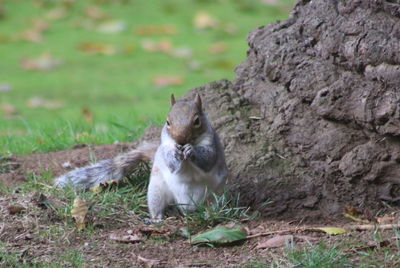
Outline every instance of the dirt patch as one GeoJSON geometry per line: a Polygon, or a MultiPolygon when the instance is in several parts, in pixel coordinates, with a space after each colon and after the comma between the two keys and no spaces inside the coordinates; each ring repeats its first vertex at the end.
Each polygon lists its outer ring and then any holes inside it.
{"type": "MultiPolygon", "coordinates": [[[[51,209],[37,205],[37,194],[14,194],[0,198],[0,212],[2,216],[0,223],[0,236],[2,251],[7,253],[8,257],[0,255],[0,264],[10,265],[10,259],[14,258],[18,263],[33,264],[57,263],[63,266],[74,267],[86,266],[95,267],[111,266],[116,267],[133,266],[138,267],[142,264],[139,259],[143,258],[153,260],[157,260],[159,264],[153,267],[242,267],[255,261],[261,261],[265,263],[277,262],[283,265],[288,248],[284,246],[267,249],[257,249],[257,245],[274,236],[272,235],[250,239],[234,246],[213,248],[207,247],[194,247],[190,245],[187,239],[179,235],[179,228],[187,226],[183,223],[182,218],[169,218],[159,225],[146,225],[141,218],[132,214],[118,213],[111,217],[96,217],[92,208],[89,212],[90,227],[82,231],[76,230],[71,216],[61,216],[51,209]],[[142,241],[137,243],[119,243],[110,238],[110,234],[126,233],[130,230],[142,230],[142,241]],[[24,207],[19,213],[11,213],[8,209],[11,204],[24,207]]],[[[297,235],[305,235],[315,243],[323,239],[327,245],[341,243],[343,247],[338,250],[349,253],[355,248],[354,258],[357,259],[357,248],[365,248],[373,242],[372,233],[377,231],[372,230],[365,232],[349,232],[337,237],[331,237],[319,232],[302,232],[297,235]]],[[[296,221],[288,222],[272,220],[254,220],[241,223],[243,227],[247,229],[250,235],[273,231],[316,226],[314,225],[304,225],[296,221]]],[[[393,230],[379,232],[379,241],[387,241],[390,245],[394,246],[393,230]]],[[[55,205],[66,201],[63,197],[53,196],[47,196],[55,205]]],[[[346,227],[346,224],[330,222],[334,226],[346,227]]],[[[305,246],[310,244],[304,242],[296,242],[296,246],[305,246]]],[[[319,226],[329,224],[325,222],[319,226]]],[[[393,263],[399,260],[393,259],[393,263]]]]}

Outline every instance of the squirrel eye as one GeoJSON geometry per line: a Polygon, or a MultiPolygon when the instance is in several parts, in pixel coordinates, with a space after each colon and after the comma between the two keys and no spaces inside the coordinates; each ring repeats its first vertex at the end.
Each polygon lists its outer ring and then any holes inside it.
{"type": "Polygon", "coordinates": [[[170,123],[168,119],[166,122],[167,126],[170,126],[170,123]]]}
{"type": "Polygon", "coordinates": [[[200,120],[198,116],[194,121],[194,123],[193,123],[195,127],[200,127],[200,120]]]}

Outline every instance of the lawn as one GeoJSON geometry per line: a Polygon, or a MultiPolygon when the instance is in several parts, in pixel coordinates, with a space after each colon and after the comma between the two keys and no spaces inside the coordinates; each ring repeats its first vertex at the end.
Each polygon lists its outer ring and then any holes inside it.
{"type": "Polygon", "coordinates": [[[168,99],[171,92],[179,96],[192,88],[214,80],[234,77],[234,67],[246,58],[246,36],[251,29],[287,17],[294,1],[226,0],[215,1],[199,0],[155,0],[151,1],[139,0],[96,0],[88,1],[60,0],[10,1],[0,1],[0,154],[41,152],[62,149],[78,143],[99,144],[131,140],[138,136],[147,125],[162,123],[169,108],[168,99]]]}

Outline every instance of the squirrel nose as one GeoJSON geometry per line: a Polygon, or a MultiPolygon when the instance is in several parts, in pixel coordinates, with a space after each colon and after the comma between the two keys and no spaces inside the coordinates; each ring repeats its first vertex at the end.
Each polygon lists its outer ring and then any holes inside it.
{"type": "Polygon", "coordinates": [[[178,144],[183,146],[184,145],[187,143],[187,137],[186,137],[183,135],[177,135],[175,138],[175,140],[178,144]]]}

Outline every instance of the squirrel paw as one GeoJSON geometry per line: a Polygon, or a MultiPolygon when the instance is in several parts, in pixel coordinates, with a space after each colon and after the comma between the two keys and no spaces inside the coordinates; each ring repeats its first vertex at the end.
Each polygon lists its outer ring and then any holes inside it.
{"type": "Polygon", "coordinates": [[[181,161],[184,160],[184,156],[182,148],[184,148],[181,145],[177,144],[175,145],[174,156],[176,159],[181,161]]]}
{"type": "Polygon", "coordinates": [[[191,144],[188,144],[184,145],[182,149],[183,155],[183,159],[186,160],[191,158],[193,154],[193,146],[191,144]]]}

